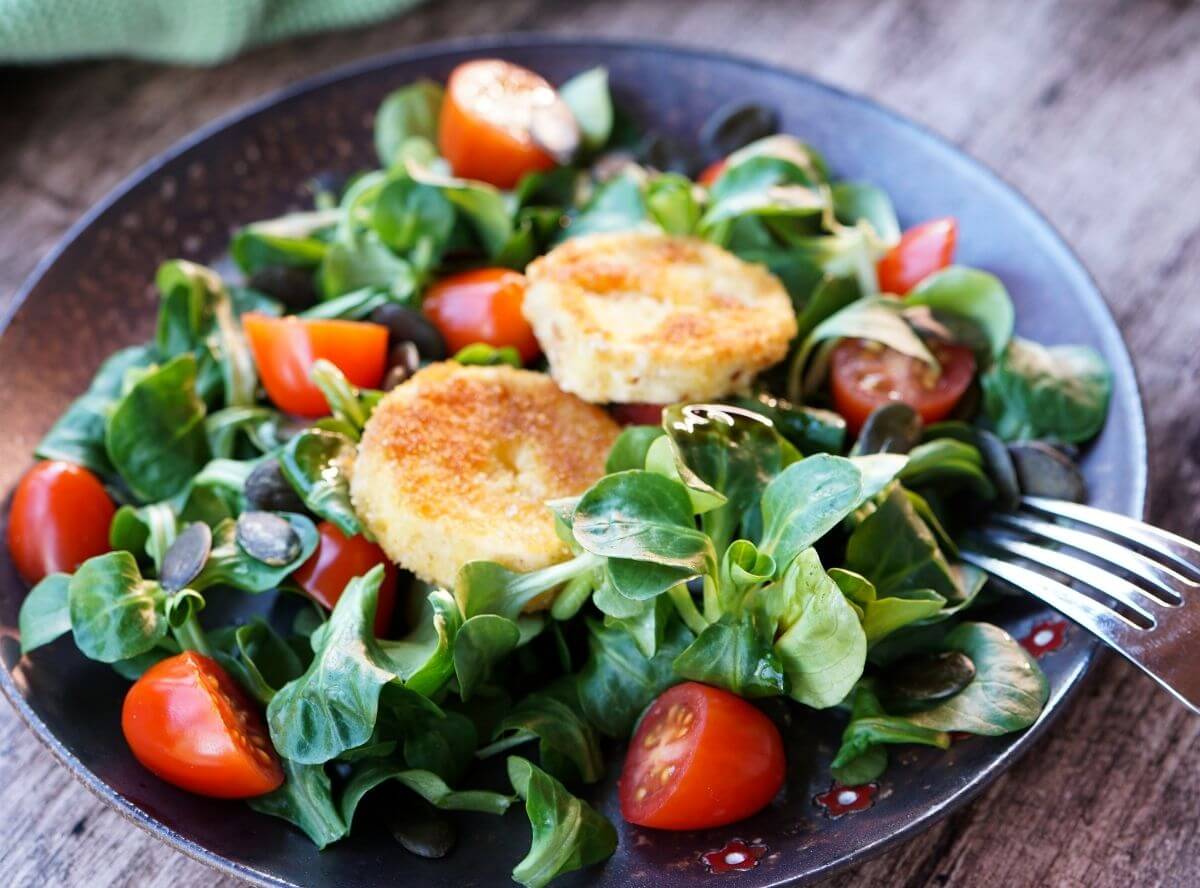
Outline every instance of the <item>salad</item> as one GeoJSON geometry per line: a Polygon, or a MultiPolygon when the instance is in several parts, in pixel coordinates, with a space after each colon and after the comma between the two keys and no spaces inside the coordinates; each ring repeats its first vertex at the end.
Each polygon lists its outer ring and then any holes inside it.
{"type": "Polygon", "coordinates": [[[949,217],[902,230],[886,193],[867,182],[837,180],[813,146],[777,130],[777,113],[754,103],[721,108],[705,123],[694,152],[635,122],[614,105],[604,69],[586,70],[555,88],[537,74],[498,59],[463,63],[443,85],[421,80],[387,96],[373,123],[379,169],[312,182],[314,208],[248,224],[232,237],[230,275],[180,259],[164,262],[155,279],[161,298],[154,341],[115,352],[44,437],[13,498],[7,540],[15,568],[32,587],[19,615],[23,653],[64,637],[132,682],[119,717],[132,754],[157,777],[193,793],[237,800],[293,824],[322,848],[348,835],[367,794],[393,792],[397,839],[414,854],[448,854],[457,810],[499,814],[523,805],[532,843],[511,877],[535,888],[614,853],[615,827],[581,796],[605,774],[605,749],[623,749],[620,815],[636,827],[687,831],[733,823],[770,805],[785,783],[781,732],[754,700],[786,700],[797,731],[814,709],[838,709],[846,720],[830,778],[851,787],[880,779],[892,745],[948,746],[953,732],[997,736],[1031,726],[1049,697],[1040,667],[1009,634],[972,613],[1003,594],[956,557],[958,534],[990,509],[1012,509],[1023,492],[1082,500],[1076,451],[1103,427],[1111,389],[1109,369],[1090,347],[1041,345],[1014,336],[1014,308],[1001,280],[953,261],[959,226],[949,217]],[[223,625],[209,616],[258,595],[264,616],[223,625]]]}

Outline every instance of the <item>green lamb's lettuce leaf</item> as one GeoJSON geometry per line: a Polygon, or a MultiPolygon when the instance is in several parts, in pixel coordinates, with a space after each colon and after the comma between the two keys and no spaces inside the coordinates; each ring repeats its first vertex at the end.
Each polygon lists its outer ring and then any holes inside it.
{"type": "Polygon", "coordinates": [[[571,216],[568,224],[562,234],[563,239],[588,234],[631,230],[651,227],[641,184],[633,175],[623,174],[599,186],[588,203],[577,213],[571,216]]]}
{"type": "Polygon", "coordinates": [[[143,579],[133,555],[120,551],[97,556],[85,562],[70,579],[68,586],[68,605],[71,626],[76,645],[87,657],[101,662],[112,663],[145,654],[158,645],[167,635],[169,626],[166,614],[167,595],[156,581],[143,579]]]}
{"type": "Polygon", "coordinates": [[[341,214],[335,209],[286,214],[274,219],[253,223],[237,231],[232,240],[230,250],[234,261],[243,272],[248,275],[266,268],[276,266],[289,266],[316,269],[328,249],[328,236],[339,220],[341,214]]]}
{"type": "Polygon", "coordinates": [[[944,649],[961,652],[973,661],[976,673],[970,684],[956,695],[931,709],[907,716],[915,725],[940,731],[961,731],[976,734],[995,736],[1027,728],[1037,720],[1049,696],[1049,685],[1035,659],[1018,643],[999,627],[987,623],[969,622],[958,626],[945,638],[944,649]]]}
{"type": "Polygon", "coordinates": [[[104,479],[111,480],[116,476],[116,470],[109,458],[105,442],[105,431],[111,406],[120,398],[127,373],[153,365],[156,352],[151,346],[135,346],[115,352],[101,365],[85,394],[73,402],[54,424],[35,449],[35,456],[44,459],[57,459],[83,466],[104,479]]]}
{"type": "Polygon", "coordinates": [[[517,348],[511,346],[496,347],[486,343],[473,343],[460,349],[451,359],[461,365],[486,366],[497,366],[504,365],[519,368],[523,365],[517,348]]]}
{"type": "Polygon", "coordinates": [[[693,634],[677,620],[668,623],[654,656],[646,656],[628,632],[588,620],[589,655],[579,676],[579,701],[586,717],[602,733],[610,737],[627,738],[643,709],[663,691],[680,680],[673,671],[672,664],[676,656],[692,642],[693,634]]]}
{"type": "Polygon", "coordinates": [[[54,573],[44,578],[31,589],[23,601],[19,612],[18,623],[20,634],[21,653],[26,654],[35,649],[51,642],[72,630],[68,596],[70,576],[64,573],[54,573]]]}
{"type": "Polygon", "coordinates": [[[774,646],[788,680],[788,693],[792,698],[815,708],[826,708],[837,704],[847,695],[861,676],[865,665],[867,641],[857,613],[835,582],[823,568],[815,550],[809,548],[801,552],[789,566],[782,579],[769,594],[776,600],[765,603],[770,613],[778,615],[779,634],[774,646]]]}
{"type": "Polygon", "coordinates": [[[318,272],[318,280],[323,298],[329,300],[367,288],[374,288],[388,293],[392,301],[410,303],[415,297],[417,286],[417,276],[412,264],[392,251],[374,230],[352,230],[349,234],[330,244],[324,256],[318,272]]]}
{"type": "Polygon", "coordinates": [[[624,428],[610,449],[605,468],[606,475],[614,473],[645,468],[647,455],[652,443],[665,434],[661,426],[639,425],[632,425],[624,428]]]}
{"type": "Polygon", "coordinates": [[[926,306],[938,313],[965,319],[974,325],[983,336],[990,359],[999,359],[1012,337],[1016,314],[1006,288],[996,277],[984,271],[958,266],[951,266],[929,276],[919,283],[904,299],[907,306],[926,306]]]}
{"type": "Polygon", "coordinates": [[[752,398],[746,397],[732,399],[731,403],[739,408],[760,414],[771,421],[779,435],[804,455],[819,453],[841,454],[845,448],[846,430],[845,420],[833,411],[793,404],[787,400],[764,394],[752,398]]]}
{"type": "Polygon", "coordinates": [[[219,375],[223,393],[223,403],[230,407],[245,407],[255,404],[258,374],[247,341],[236,319],[230,297],[219,275],[207,268],[184,260],[163,262],[156,275],[156,285],[162,295],[155,340],[160,357],[165,360],[187,353],[196,355],[200,393],[208,399],[204,382],[215,370],[219,375]]]}
{"type": "Polygon", "coordinates": [[[320,850],[348,834],[348,828],[334,802],[331,781],[323,766],[319,764],[304,764],[284,758],[285,781],[282,786],[268,794],[248,799],[249,806],[256,811],[283,819],[301,829],[320,850]]]}
{"type": "Polygon", "coordinates": [[[191,354],[183,354],[162,365],[141,374],[117,402],[107,423],[105,445],[111,463],[134,494],[146,501],[163,500],[178,492],[207,462],[209,455],[204,427],[205,407],[196,392],[196,360],[191,354]]]}
{"type": "Polygon", "coordinates": [[[851,460],[826,454],[817,454],[792,464],[768,484],[762,496],[763,534],[758,549],[772,558],[782,571],[803,551],[811,546],[850,513],[859,502],[862,489],[862,474],[851,460]]]}
{"type": "Polygon", "coordinates": [[[684,176],[667,172],[654,177],[646,185],[644,197],[647,210],[651,219],[668,234],[689,235],[695,231],[701,216],[701,207],[696,195],[696,186],[684,176]]]}
{"type": "Polygon", "coordinates": [[[454,675],[453,644],[464,619],[452,595],[445,590],[435,589],[429,593],[425,606],[413,632],[401,640],[380,642],[406,688],[431,698],[454,675]]]}
{"type": "Polygon", "coordinates": [[[614,113],[608,82],[608,73],[604,67],[596,67],[577,74],[558,88],[559,95],[571,111],[582,133],[584,145],[589,151],[597,151],[607,143],[612,133],[614,113]]]}
{"type": "MultiPolygon", "coordinates": [[[[591,726],[567,703],[549,693],[535,693],[524,698],[497,725],[492,736],[493,744],[477,753],[483,757],[538,738],[541,765],[548,772],[564,780],[580,779],[586,783],[594,783],[603,777],[604,767],[598,739],[591,726]]],[[[574,694],[574,685],[569,688],[574,694]]]]}
{"type": "Polygon", "coordinates": [[[867,221],[883,244],[894,245],[900,240],[900,226],[892,203],[886,192],[871,183],[844,181],[831,185],[833,208],[837,220],[844,225],[853,226],[861,220],[867,221]]]}
{"type": "Polygon", "coordinates": [[[499,815],[503,814],[512,803],[513,797],[490,791],[478,790],[454,791],[437,775],[429,771],[407,768],[400,764],[384,759],[366,759],[355,764],[343,790],[340,803],[340,815],[348,830],[352,824],[355,812],[363,797],[369,792],[385,782],[393,780],[416,793],[436,807],[445,810],[471,811],[499,815]]]}
{"type": "Polygon", "coordinates": [[[892,488],[878,505],[875,511],[861,522],[851,535],[847,545],[845,567],[871,581],[880,597],[904,597],[916,590],[931,590],[949,602],[958,603],[964,596],[935,538],[925,523],[916,513],[911,501],[903,489],[897,486],[892,488]]]}
{"type": "Polygon", "coordinates": [[[513,869],[513,879],[527,888],[542,888],[559,875],[601,862],[615,851],[618,836],[611,824],[590,806],[567,791],[561,783],[523,758],[513,756],[508,759],[508,774],[516,792],[524,801],[532,829],[532,844],[527,856],[513,869]]]}
{"type": "Polygon", "coordinates": [[[719,554],[733,538],[747,512],[758,504],[767,486],[782,470],[785,463],[783,443],[771,423],[759,413],[722,405],[677,405],[664,410],[663,424],[676,456],[710,488],[725,498],[723,504],[702,514],[702,527],[712,540],[719,554]]]}
{"type": "Polygon", "coordinates": [[[355,457],[356,450],[353,440],[336,432],[313,428],[291,438],[280,455],[280,465],[285,476],[301,497],[306,507],[319,516],[332,522],[347,536],[359,535],[363,530],[350,499],[348,470],[355,457]]]}
{"type": "Polygon", "coordinates": [[[940,613],[947,602],[944,598],[931,590],[918,589],[907,591],[904,597],[892,597],[878,598],[873,584],[861,575],[842,568],[830,568],[829,573],[847,598],[862,612],[861,622],[869,647],[891,633],[912,623],[932,617],[940,613]]]}
{"type": "Polygon", "coordinates": [[[605,557],[638,561],[703,572],[716,561],[709,537],[695,528],[691,501],[683,484],[652,472],[632,470],[605,476],[585,493],[575,509],[573,527],[575,539],[585,550],[605,557]]]}
{"type": "Polygon", "coordinates": [[[938,438],[918,445],[911,450],[906,463],[898,473],[898,477],[906,486],[918,488],[933,485],[942,488],[966,488],[981,499],[992,500],[997,496],[996,489],[984,468],[983,459],[978,448],[970,444],[950,438],[938,438]]]}
{"type": "Polygon", "coordinates": [[[455,206],[436,187],[417,182],[406,175],[397,175],[389,180],[378,193],[372,211],[371,226],[389,248],[403,255],[415,251],[426,256],[422,261],[431,263],[439,256],[450,237],[456,220],[455,206]]]}
{"type": "MultiPolygon", "coordinates": [[[[461,698],[465,701],[469,700],[491,675],[493,668],[519,646],[521,639],[520,629],[515,619],[489,613],[484,613],[468,618],[459,629],[453,641],[453,663],[461,698]]],[[[481,565],[487,562],[474,562],[481,565]]]]}
{"type": "Polygon", "coordinates": [[[306,665],[295,648],[290,645],[263,619],[257,618],[240,626],[208,633],[213,655],[261,705],[267,705],[281,687],[302,675],[306,665]]]}
{"type": "Polygon", "coordinates": [[[748,615],[737,616],[726,614],[710,625],[674,661],[674,672],[682,678],[721,687],[747,698],[782,695],[786,691],[785,665],[777,651],[762,636],[748,615]]]}
{"type": "Polygon", "coordinates": [[[428,80],[419,80],[389,94],[381,104],[375,116],[374,137],[376,152],[382,167],[390,168],[403,158],[404,153],[401,149],[408,140],[416,138],[436,142],[438,121],[444,94],[443,86],[428,80]]]}
{"type": "Polygon", "coordinates": [[[725,170],[710,190],[711,204],[700,223],[701,230],[712,232],[718,225],[746,215],[776,217],[818,217],[828,206],[828,194],[815,186],[810,174],[791,160],[763,154],[739,160],[736,152],[729,160],[725,170]]]}
{"type": "Polygon", "coordinates": [[[1096,350],[1083,346],[1045,346],[1018,338],[1013,340],[996,364],[981,378],[985,414],[997,434],[1006,441],[1045,439],[1068,443],[1081,443],[1095,436],[1103,425],[1112,391],[1111,371],[1096,350]]]}
{"type": "Polygon", "coordinates": [[[179,528],[179,519],[173,507],[168,503],[153,503],[143,507],[122,506],[115,514],[109,528],[109,542],[113,549],[129,551],[142,562],[150,560],[158,570],[166,551],[174,540],[179,528]]]}
{"type": "Polygon", "coordinates": [[[945,749],[949,747],[950,737],[947,733],[918,725],[906,718],[888,715],[869,686],[861,682],[856,688],[852,699],[850,720],[843,733],[840,747],[831,765],[834,778],[843,785],[858,786],[874,781],[883,773],[887,763],[885,744],[920,744],[945,749]]]}
{"type": "Polygon", "coordinates": [[[274,747],[282,756],[302,764],[320,764],[366,742],[374,730],[382,687],[395,679],[394,668],[374,637],[373,628],[379,588],[385,574],[380,564],[365,575],[350,581],[335,607],[311,664],[302,676],[277,691],[267,708],[267,718],[274,747]]]}

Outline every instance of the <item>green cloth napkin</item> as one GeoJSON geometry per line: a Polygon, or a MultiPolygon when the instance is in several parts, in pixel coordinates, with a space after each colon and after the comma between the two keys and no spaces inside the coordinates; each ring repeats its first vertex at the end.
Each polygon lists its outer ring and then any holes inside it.
{"type": "Polygon", "coordinates": [[[129,56],[171,63],[210,64],[228,59],[249,46],[321,30],[362,25],[408,9],[422,0],[0,0],[0,62],[41,62],[107,56],[129,56]]]}

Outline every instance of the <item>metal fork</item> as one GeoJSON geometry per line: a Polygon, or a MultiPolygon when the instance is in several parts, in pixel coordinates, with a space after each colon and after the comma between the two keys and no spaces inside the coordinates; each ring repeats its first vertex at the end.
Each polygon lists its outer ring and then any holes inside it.
{"type": "Polygon", "coordinates": [[[1023,497],[1018,512],[990,515],[987,524],[968,535],[960,557],[991,575],[1039,598],[1111,646],[1147,674],[1192,711],[1200,715],[1200,598],[1200,545],[1128,517],[1074,503],[1037,497],[1023,497]],[[1108,597],[1103,603],[1046,572],[1065,576],[1108,597]]]}

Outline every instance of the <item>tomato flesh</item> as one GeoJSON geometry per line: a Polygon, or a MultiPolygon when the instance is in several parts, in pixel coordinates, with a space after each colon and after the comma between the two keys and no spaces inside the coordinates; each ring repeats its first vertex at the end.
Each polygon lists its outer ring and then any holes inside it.
{"type": "Polygon", "coordinates": [[[710,164],[702,171],[697,179],[698,184],[710,188],[720,177],[724,172],[728,164],[728,158],[723,158],[710,164]]]}
{"type": "Polygon", "coordinates": [[[260,713],[251,700],[216,661],[190,650],[159,662],[144,673],[127,692],[122,711],[122,729],[130,749],[141,764],[163,780],[188,791],[217,798],[247,798],[270,792],[281,785],[285,777],[260,713]]]}
{"type": "Polygon", "coordinates": [[[498,348],[508,346],[516,348],[523,362],[528,363],[538,356],[540,348],[532,329],[522,312],[526,281],[520,273],[504,268],[483,268],[452,275],[437,282],[426,292],[422,309],[442,335],[452,353],[472,344],[482,342],[498,348]]]}
{"type": "Polygon", "coordinates": [[[878,283],[881,291],[898,295],[905,295],[930,274],[948,266],[952,261],[957,238],[957,221],[950,216],[917,225],[903,233],[898,244],[889,251],[877,264],[878,283]]]}
{"type": "Polygon", "coordinates": [[[242,315],[242,323],[264,387],[273,403],[286,412],[306,417],[318,417],[330,413],[324,396],[308,376],[312,366],[317,359],[325,359],[337,366],[352,384],[361,388],[374,388],[380,385],[386,368],[388,339],[388,329],[381,325],[360,321],[304,319],[293,317],[280,318],[254,313],[242,315]]]}
{"type": "Polygon", "coordinates": [[[665,691],[647,710],[632,738],[619,784],[622,815],[628,822],[642,826],[674,830],[700,829],[728,824],[752,815],[769,803],[783,785],[786,766],[782,739],[777,728],[760,710],[732,693],[689,681],[665,691]]]}
{"type": "Polygon", "coordinates": [[[449,163],[454,174],[459,177],[484,181],[503,189],[513,188],[525,174],[553,168],[555,160],[534,142],[530,130],[535,113],[560,101],[555,90],[539,75],[525,68],[501,60],[482,59],[464,63],[455,68],[448,80],[439,120],[438,140],[440,153],[449,163]]]}
{"type": "Polygon", "coordinates": [[[63,461],[51,460],[38,463],[23,476],[14,493],[8,524],[7,542],[14,565],[22,578],[32,585],[54,572],[72,572],[87,559],[109,551],[109,527],[116,508],[98,478],[85,468],[63,461]]]}
{"type": "Polygon", "coordinates": [[[394,610],[398,577],[398,570],[379,546],[360,535],[347,537],[332,522],[319,522],[319,544],[313,555],[293,573],[292,577],[311,598],[331,611],[351,579],[365,574],[377,564],[385,565],[385,575],[379,590],[375,622],[375,635],[382,638],[390,627],[394,610]]]}
{"type": "Polygon", "coordinates": [[[666,405],[641,403],[610,404],[610,412],[620,425],[660,425],[662,421],[662,413],[666,405]]]}
{"type": "Polygon", "coordinates": [[[940,373],[926,363],[869,340],[847,339],[838,344],[830,357],[830,383],[835,409],[846,419],[849,429],[856,434],[872,411],[879,406],[894,401],[903,402],[914,408],[926,423],[936,422],[949,414],[967,390],[975,374],[976,364],[971,350],[963,346],[940,343],[931,344],[930,349],[941,365],[940,373]]]}

